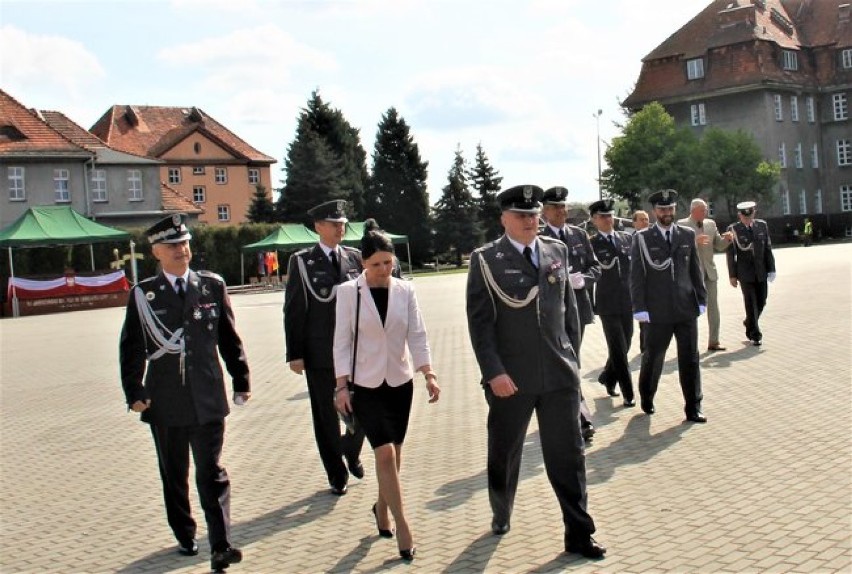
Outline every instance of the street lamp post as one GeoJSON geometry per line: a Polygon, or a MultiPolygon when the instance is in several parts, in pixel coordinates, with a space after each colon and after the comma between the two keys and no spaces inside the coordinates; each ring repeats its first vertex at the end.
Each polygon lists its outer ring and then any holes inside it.
{"type": "Polygon", "coordinates": [[[596,137],[597,149],[597,162],[598,180],[599,199],[603,199],[602,183],[601,178],[601,165],[600,138],[599,121],[602,114],[602,109],[598,109],[596,113],[592,115],[596,120],[596,131],[597,139],[596,137]]]}

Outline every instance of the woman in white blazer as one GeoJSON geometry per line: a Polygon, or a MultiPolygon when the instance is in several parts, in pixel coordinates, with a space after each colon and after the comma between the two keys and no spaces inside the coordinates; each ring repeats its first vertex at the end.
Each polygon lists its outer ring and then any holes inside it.
{"type": "Polygon", "coordinates": [[[436,402],[440,394],[437,378],[431,367],[430,348],[412,284],[392,276],[394,256],[392,242],[377,226],[373,219],[365,221],[365,232],[361,244],[364,272],[356,279],[341,284],[337,289],[336,320],[334,342],[334,365],[337,384],[335,391],[335,407],[344,415],[352,413],[363,430],[374,451],[376,471],[379,486],[378,499],[372,509],[380,537],[393,537],[388,510],[394,519],[400,556],[407,561],[413,560],[416,551],[411,530],[405,516],[399,474],[402,446],[407,430],[412,399],[414,369],[424,374],[430,403],[436,402]]]}

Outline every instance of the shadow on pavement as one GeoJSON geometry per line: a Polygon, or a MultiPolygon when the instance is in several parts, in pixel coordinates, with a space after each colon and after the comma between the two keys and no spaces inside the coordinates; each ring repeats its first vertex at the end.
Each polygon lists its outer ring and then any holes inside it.
{"type": "Polygon", "coordinates": [[[490,560],[496,549],[501,539],[502,538],[489,532],[482,535],[465,548],[442,572],[448,574],[462,572],[474,574],[475,573],[484,573],[490,560]]]}

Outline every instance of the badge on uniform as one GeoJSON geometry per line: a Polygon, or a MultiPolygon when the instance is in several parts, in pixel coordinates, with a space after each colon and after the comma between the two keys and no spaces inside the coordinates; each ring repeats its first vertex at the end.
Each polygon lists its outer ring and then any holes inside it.
{"type": "Polygon", "coordinates": [[[201,291],[202,295],[207,296],[210,294],[208,286],[205,284],[203,284],[201,288],[201,291]]]}
{"type": "Polygon", "coordinates": [[[548,275],[548,282],[551,284],[555,284],[556,282],[556,278],[554,275],[550,275],[549,277],[548,275]]]}
{"type": "Polygon", "coordinates": [[[320,291],[321,296],[325,297],[326,296],[328,295],[329,290],[326,288],[321,288],[320,291]]]}
{"type": "Polygon", "coordinates": [[[307,262],[308,265],[312,265],[314,264],[314,260],[313,259],[309,259],[307,262]]]}
{"type": "Polygon", "coordinates": [[[193,313],[193,317],[195,320],[199,320],[202,318],[202,314],[200,309],[198,308],[196,308],[193,313]]]}
{"type": "Polygon", "coordinates": [[[154,300],[156,296],[155,292],[151,291],[147,291],[145,296],[148,301],[152,301],[154,300]]]}
{"type": "Polygon", "coordinates": [[[504,258],[504,253],[498,251],[495,255],[495,256],[497,259],[501,259],[504,258]]]}

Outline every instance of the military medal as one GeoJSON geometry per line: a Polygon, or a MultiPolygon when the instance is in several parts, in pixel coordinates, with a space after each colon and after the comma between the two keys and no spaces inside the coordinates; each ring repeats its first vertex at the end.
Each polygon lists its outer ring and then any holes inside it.
{"type": "Polygon", "coordinates": [[[314,260],[313,259],[309,259],[307,262],[308,265],[312,265],[314,264],[314,260]]]}
{"type": "Polygon", "coordinates": [[[202,318],[202,314],[200,309],[196,308],[193,313],[193,317],[195,320],[199,320],[202,318]]]}
{"type": "Polygon", "coordinates": [[[217,313],[215,308],[211,308],[209,312],[209,316],[211,319],[217,317],[217,313]]]}
{"type": "Polygon", "coordinates": [[[498,251],[495,255],[495,256],[497,259],[501,259],[504,257],[504,253],[498,251]]]}
{"type": "Polygon", "coordinates": [[[328,289],[326,288],[321,288],[320,291],[321,296],[325,297],[326,296],[328,295],[328,289]]]}
{"type": "Polygon", "coordinates": [[[206,296],[210,294],[208,287],[206,284],[203,284],[201,288],[202,295],[206,296]]]}
{"type": "Polygon", "coordinates": [[[552,275],[551,274],[548,278],[548,282],[551,284],[555,284],[556,282],[556,277],[552,275]]]}
{"type": "Polygon", "coordinates": [[[152,301],[155,299],[156,295],[153,291],[149,291],[148,293],[147,291],[145,296],[148,301],[152,301]]]}

